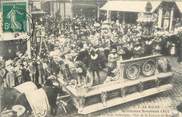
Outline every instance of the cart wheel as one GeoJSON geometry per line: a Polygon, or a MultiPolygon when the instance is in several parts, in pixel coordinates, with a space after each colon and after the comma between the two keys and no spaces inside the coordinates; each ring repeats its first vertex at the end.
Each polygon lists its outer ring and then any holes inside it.
{"type": "Polygon", "coordinates": [[[137,64],[136,63],[129,65],[126,69],[126,73],[127,79],[133,80],[138,78],[140,74],[140,66],[137,64]]]}
{"type": "Polygon", "coordinates": [[[142,67],[142,71],[143,75],[148,76],[150,76],[154,74],[156,69],[155,61],[151,60],[149,60],[145,62],[142,67]]]}

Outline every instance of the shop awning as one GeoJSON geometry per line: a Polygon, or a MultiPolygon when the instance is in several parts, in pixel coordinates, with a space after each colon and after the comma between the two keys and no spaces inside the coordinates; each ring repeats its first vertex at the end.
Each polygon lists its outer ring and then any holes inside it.
{"type": "Polygon", "coordinates": [[[87,3],[89,4],[83,3],[74,3],[74,6],[78,6],[87,7],[97,7],[97,5],[95,4],[91,4],[87,3]]]}
{"type": "Polygon", "coordinates": [[[42,11],[32,11],[31,14],[34,15],[46,14],[46,12],[42,11]]]}
{"type": "MultiPolygon", "coordinates": [[[[42,0],[42,2],[71,2],[73,0],[42,0]]],[[[40,1],[41,0],[39,0],[39,1],[40,1]]]]}
{"type": "Polygon", "coordinates": [[[182,13],[182,2],[177,1],[176,4],[180,12],[182,13]]]}
{"type": "MultiPolygon", "coordinates": [[[[130,12],[145,12],[145,8],[147,1],[109,1],[101,8],[99,9],[104,10],[115,11],[130,12]]],[[[152,12],[154,12],[160,4],[162,2],[160,1],[151,1],[152,7],[152,12]]]]}

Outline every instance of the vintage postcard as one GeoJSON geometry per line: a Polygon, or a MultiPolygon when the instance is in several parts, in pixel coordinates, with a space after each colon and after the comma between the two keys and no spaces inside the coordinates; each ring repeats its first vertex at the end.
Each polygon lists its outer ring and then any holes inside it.
{"type": "Polygon", "coordinates": [[[182,0],[0,0],[0,117],[87,117],[182,117],[182,20],[182,0]]]}

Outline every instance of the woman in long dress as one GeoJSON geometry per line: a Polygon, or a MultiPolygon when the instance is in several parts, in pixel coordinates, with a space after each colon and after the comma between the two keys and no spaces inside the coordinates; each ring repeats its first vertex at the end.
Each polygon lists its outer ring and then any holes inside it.
{"type": "Polygon", "coordinates": [[[12,88],[16,86],[16,79],[17,81],[16,76],[14,71],[14,67],[11,65],[9,65],[7,69],[8,70],[5,81],[6,83],[6,87],[12,88]]]}

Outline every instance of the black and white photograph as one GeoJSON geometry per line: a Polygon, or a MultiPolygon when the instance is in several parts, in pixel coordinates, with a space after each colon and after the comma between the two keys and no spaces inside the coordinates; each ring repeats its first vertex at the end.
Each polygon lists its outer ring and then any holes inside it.
{"type": "Polygon", "coordinates": [[[0,0],[0,117],[182,117],[182,0],[0,0]]]}

